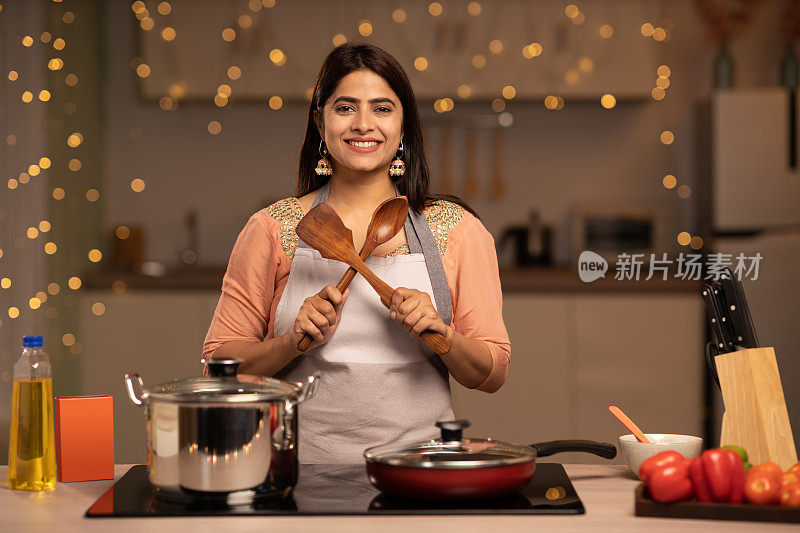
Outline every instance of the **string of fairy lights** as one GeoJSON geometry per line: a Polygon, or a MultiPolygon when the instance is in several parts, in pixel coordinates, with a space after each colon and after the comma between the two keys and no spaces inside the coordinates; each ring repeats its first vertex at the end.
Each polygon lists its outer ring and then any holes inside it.
{"type": "MultiPolygon", "coordinates": [[[[220,39],[231,45],[244,32],[253,27],[253,16],[262,10],[276,8],[276,0],[249,0],[247,4],[249,12],[239,14],[234,25],[227,26],[220,30],[220,39]]],[[[490,101],[490,108],[498,114],[499,126],[508,127],[513,123],[513,117],[507,110],[509,103],[517,97],[517,90],[511,83],[501,88],[500,95],[490,101]]],[[[658,26],[648,21],[640,26],[641,35],[658,43],[671,42],[674,25],[672,19],[665,19],[658,26]]],[[[455,88],[456,98],[448,96],[435,99],[432,105],[435,112],[441,114],[454,111],[457,100],[468,101],[474,89],[467,83],[461,83],[455,88]]],[[[596,68],[595,60],[585,55],[578,58],[575,65],[566,69],[563,74],[564,83],[571,86],[577,84],[582,77],[591,74],[596,68]]],[[[473,69],[478,70],[485,68],[492,57],[502,53],[507,46],[500,38],[488,41],[486,51],[474,51],[470,59],[473,69]]],[[[664,64],[657,66],[655,83],[651,91],[653,101],[663,101],[670,86],[671,69],[664,64]]],[[[131,6],[142,31],[150,31],[157,27],[144,1],[136,0],[131,6]]],[[[169,89],[169,95],[161,98],[158,103],[163,110],[175,110],[180,94],[185,93],[185,86],[174,84],[169,89]]],[[[692,193],[688,184],[679,184],[674,174],[668,174],[661,181],[666,190],[675,189],[679,198],[688,199],[692,193]]],[[[573,25],[583,28],[587,20],[586,14],[574,3],[564,7],[563,13],[573,25]]],[[[697,250],[703,247],[703,237],[682,230],[677,237],[678,244],[697,250]]],[[[229,104],[233,91],[230,83],[222,83],[218,87],[212,103],[221,108],[229,104]]],[[[278,68],[287,64],[287,52],[281,48],[275,47],[265,51],[269,62],[278,68]]],[[[531,61],[545,53],[542,44],[534,41],[522,46],[522,58],[531,61]]],[[[549,94],[542,99],[546,110],[559,111],[565,107],[565,98],[557,94],[549,94]]],[[[369,19],[361,18],[356,21],[357,34],[365,38],[372,37],[376,27],[369,19]]],[[[427,6],[427,14],[432,18],[443,17],[448,9],[444,2],[430,2],[427,6]]],[[[467,15],[477,17],[486,14],[480,1],[469,1],[465,7],[467,15]]],[[[423,72],[431,68],[431,61],[425,55],[418,55],[411,62],[415,70],[423,72]]],[[[408,18],[407,10],[399,7],[391,10],[391,20],[398,25],[404,24],[408,18]]],[[[618,101],[612,93],[604,93],[598,100],[604,109],[613,109],[618,101]]],[[[596,28],[597,33],[603,41],[614,37],[614,27],[605,23],[596,28]]],[[[229,82],[239,80],[244,73],[238,65],[230,65],[225,72],[229,82]]],[[[167,21],[161,30],[162,40],[172,42],[176,37],[176,30],[167,21]]],[[[267,98],[267,107],[276,112],[284,106],[284,100],[279,94],[267,98]]],[[[160,1],[155,9],[162,17],[171,14],[174,7],[167,1],[160,1]]],[[[206,127],[211,135],[221,134],[223,126],[219,120],[211,120],[206,127]]],[[[672,145],[675,139],[673,131],[665,130],[660,133],[660,141],[665,146],[672,145]]],[[[349,38],[341,32],[331,37],[331,46],[338,46],[347,42],[349,38]]],[[[145,78],[150,75],[150,67],[142,62],[135,65],[138,76],[145,78]]],[[[312,89],[307,88],[305,96],[310,101],[312,89]]]]}
{"type": "MultiPolygon", "coordinates": [[[[46,288],[30,290],[26,304],[17,303],[8,307],[6,313],[9,319],[16,320],[25,312],[44,312],[48,319],[56,319],[59,315],[58,307],[47,302],[56,295],[64,295],[64,291],[75,292],[82,288],[83,281],[77,272],[66,273],[63,281],[51,281],[46,288]]],[[[79,78],[76,72],[66,72],[67,62],[60,55],[68,47],[67,39],[44,30],[38,37],[28,34],[20,37],[19,46],[23,49],[40,48],[46,58],[45,69],[54,74],[63,74],[62,81],[65,87],[77,90],[79,78]]],[[[26,86],[25,73],[13,68],[6,74],[7,82],[12,85],[12,92],[18,90],[20,105],[55,105],[53,86],[37,90],[26,86]]],[[[13,248],[18,251],[26,247],[26,239],[31,242],[41,242],[42,250],[46,257],[65,252],[51,236],[55,221],[44,219],[26,229],[25,236],[14,239],[13,248]]],[[[6,179],[6,187],[14,194],[25,194],[26,187],[34,179],[41,180],[58,162],[53,156],[45,155],[30,163],[15,176],[6,179]]],[[[72,173],[79,172],[83,167],[79,149],[84,143],[84,135],[77,131],[69,131],[63,134],[57,133],[52,135],[64,135],[63,142],[74,155],[68,158],[65,166],[72,173]]],[[[72,331],[64,331],[60,339],[66,349],[75,355],[82,353],[83,347],[72,331]]],[[[73,25],[77,19],[75,13],[65,8],[60,14],[61,27],[66,35],[68,25],[73,25]]],[[[67,198],[66,185],[53,187],[50,194],[54,200],[60,202],[67,198]]],[[[91,263],[99,263],[103,256],[101,250],[93,248],[85,252],[85,258],[91,263]]],[[[94,301],[89,306],[94,316],[102,316],[106,311],[106,305],[100,301],[94,301]]],[[[86,201],[92,203],[99,201],[100,193],[96,188],[90,188],[84,192],[86,201]]],[[[63,114],[70,116],[77,114],[77,106],[71,99],[63,105],[63,114]]],[[[0,278],[0,290],[10,290],[15,281],[7,274],[0,278]]],[[[9,133],[4,140],[7,145],[12,148],[21,141],[15,133],[9,133]]],[[[65,305],[75,306],[75,298],[65,294],[65,305]]],[[[4,382],[11,379],[10,372],[4,371],[0,377],[4,382]]],[[[8,258],[6,253],[0,248],[0,259],[8,258]]],[[[55,4],[62,4],[64,0],[51,0],[55,4]]],[[[6,15],[0,4],[0,16],[6,15]]],[[[6,213],[0,213],[2,219],[6,213]]],[[[53,80],[60,79],[56,75],[53,80]]]]}
{"type": "MultiPolygon", "coordinates": [[[[181,38],[170,20],[175,8],[170,1],[147,2],[136,0],[130,6],[141,32],[157,32],[166,44],[181,38]]],[[[18,43],[22,47],[44,46],[47,50],[46,69],[63,75],[63,84],[75,89],[80,81],[77,73],[68,71],[68,64],[58,54],[68,46],[64,37],[45,32],[37,39],[32,35],[24,35],[18,43]]],[[[254,18],[263,10],[274,10],[277,0],[248,0],[246,9],[234,17],[235,23],[220,28],[218,38],[231,45],[254,25],[254,18]]],[[[13,320],[26,311],[35,312],[43,308],[48,318],[57,318],[59,309],[45,305],[49,297],[62,292],[62,284],[54,281],[44,290],[34,290],[26,305],[19,304],[8,307],[7,316],[13,320]]],[[[247,74],[241,65],[231,64],[223,66],[224,83],[220,83],[210,103],[219,108],[228,106],[232,98],[234,83],[247,74]]],[[[508,127],[514,122],[508,106],[517,98],[517,87],[508,82],[488,104],[498,116],[499,126],[508,127]]],[[[7,189],[18,192],[54,164],[50,157],[43,156],[7,180],[7,189]]],[[[575,3],[564,6],[563,15],[577,28],[592,28],[602,40],[613,39],[616,30],[609,24],[591,26],[585,13],[575,3]]],[[[441,114],[451,113],[460,101],[466,102],[475,96],[473,86],[462,80],[451,95],[435,99],[432,105],[435,112],[441,114]]],[[[567,85],[574,85],[597,69],[602,59],[583,55],[560,74],[567,85]]],[[[486,49],[465,54],[475,72],[483,70],[494,57],[509,49],[502,39],[495,38],[486,43],[486,49]]],[[[50,256],[62,252],[57,243],[47,237],[53,226],[51,221],[43,220],[27,229],[26,238],[32,241],[41,240],[44,254],[50,256]]],[[[642,37],[661,43],[670,42],[674,23],[668,19],[657,25],[645,21],[640,28],[642,37]]],[[[187,92],[186,82],[177,81],[169,85],[167,93],[158,99],[158,107],[165,111],[175,111],[187,92]]],[[[672,72],[666,64],[656,68],[654,85],[650,94],[654,102],[666,99],[672,72]]],[[[19,91],[21,105],[53,105],[51,90],[25,87],[19,91]]],[[[278,45],[264,50],[265,58],[275,69],[291,65],[288,52],[278,45]]],[[[667,174],[661,181],[665,190],[674,190],[679,198],[686,199],[692,195],[688,184],[679,184],[675,174],[667,174]]],[[[540,42],[533,41],[524,45],[519,52],[525,61],[535,61],[547,52],[540,42]]],[[[427,17],[446,17],[449,10],[457,9],[455,2],[430,2],[427,6],[427,17]]],[[[697,250],[703,247],[703,237],[682,230],[677,237],[678,244],[697,250]]],[[[547,94],[541,102],[548,111],[560,111],[566,107],[566,99],[560,94],[547,94]]],[[[359,17],[355,22],[355,30],[361,38],[371,38],[376,30],[371,20],[359,17]]],[[[479,1],[458,4],[471,17],[487,16],[487,8],[479,1]]],[[[153,68],[138,57],[130,62],[139,79],[149,78],[153,68]]],[[[423,54],[408,58],[416,71],[425,72],[433,68],[431,60],[423,54]]],[[[75,354],[80,354],[83,348],[73,332],[63,332],[61,341],[75,354]]],[[[408,21],[408,12],[401,6],[386,12],[399,29],[408,21]]],[[[86,142],[79,131],[66,132],[64,141],[69,149],[76,150],[86,142]]],[[[285,108],[284,96],[274,94],[266,98],[265,107],[272,112],[285,108]]],[[[80,291],[83,282],[78,274],[68,274],[63,286],[71,291],[80,291]]],[[[605,92],[598,100],[603,109],[612,110],[617,106],[616,96],[605,92]]],[[[129,188],[135,193],[143,193],[147,187],[143,177],[132,177],[129,188]]],[[[7,74],[7,82],[16,86],[24,84],[23,73],[12,69],[7,74]]],[[[658,137],[665,148],[675,144],[675,133],[664,129],[658,137]]],[[[89,263],[100,263],[104,257],[101,249],[93,248],[85,252],[89,263]]],[[[224,127],[219,119],[207,123],[208,134],[219,135],[224,127]]],[[[80,172],[83,165],[78,155],[66,161],[70,172],[80,172]]],[[[91,312],[98,317],[106,313],[106,305],[99,300],[91,303],[91,312]]],[[[336,32],[329,41],[333,47],[349,41],[345,34],[336,32]]],[[[116,226],[116,239],[126,240],[132,231],[126,226],[116,226]]],[[[66,194],[64,187],[54,187],[50,193],[55,201],[65,200],[66,194]]],[[[101,195],[96,188],[85,191],[86,202],[97,202],[101,195]]],[[[67,25],[75,23],[75,14],[65,8],[60,20],[67,25]]],[[[116,295],[127,291],[124,281],[114,281],[112,289],[116,295]]],[[[13,282],[12,277],[4,276],[0,280],[0,290],[10,289],[13,282]]],[[[69,116],[78,112],[72,101],[64,103],[64,113],[69,116]]],[[[11,147],[20,141],[15,134],[9,133],[4,141],[11,147]]],[[[142,136],[141,129],[133,128],[128,132],[131,139],[142,136]]],[[[307,99],[311,98],[311,88],[304,93],[307,99]]],[[[0,248],[0,260],[7,254],[0,248]]],[[[64,0],[51,0],[59,5],[64,0]]]]}

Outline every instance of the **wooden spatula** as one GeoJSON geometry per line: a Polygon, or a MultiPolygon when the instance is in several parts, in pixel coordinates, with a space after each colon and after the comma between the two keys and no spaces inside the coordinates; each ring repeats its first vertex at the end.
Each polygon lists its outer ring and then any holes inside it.
{"type": "MultiPolygon", "coordinates": [[[[364,261],[371,255],[376,247],[389,241],[398,233],[403,226],[408,214],[408,199],[404,196],[397,196],[381,203],[372,215],[367,231],[366,237],[359,256],[364,261]]],[[[357,272],[353,267],[349,267],[336,287],[343,294],[357,272]]],[[[297,347],[302,351],[306,351],[312,343],[314,339],[307,333],[301,340],[297,347]]]]}
{"type": "MultiPolygon", "coordinates": [[[[360,273],[377,292],[384,306],[389,307],[394,289],[384,282],[373,273],[355,251],[353,244],[352,233],[343,223],[337,213],[326,203],[321,203],[309,211],[298,223],[296,227],[296,233],[307,244],[318,251],[323,257],[344,262],[360,273]]],[[[428,329],[419,336],[436,354],[443,355],[449,351],[450,345],[443,335],[428,329]]]]}

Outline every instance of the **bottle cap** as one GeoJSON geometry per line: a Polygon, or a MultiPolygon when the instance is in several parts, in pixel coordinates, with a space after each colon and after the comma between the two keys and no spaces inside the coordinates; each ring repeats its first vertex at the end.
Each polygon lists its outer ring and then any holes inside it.
{"type": "Polygon", "coordinates": [[[24,335],[23,338],[23,347],[43,347],[43,337],[40,335],[24,335]]]}

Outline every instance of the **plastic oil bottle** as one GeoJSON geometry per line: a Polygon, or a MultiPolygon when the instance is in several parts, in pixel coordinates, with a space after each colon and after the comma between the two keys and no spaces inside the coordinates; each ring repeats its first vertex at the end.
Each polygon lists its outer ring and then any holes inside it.
{"type": "Polygon", "coordinates": [[[42,350],[43,340],[42,336],[24,336],[22,357],[14,365],[11,426],[10,430],[8,484],[12,490],[51,490],[55,488],[56,476],[52,386],[52,373],[48,355],[42,350]]]}

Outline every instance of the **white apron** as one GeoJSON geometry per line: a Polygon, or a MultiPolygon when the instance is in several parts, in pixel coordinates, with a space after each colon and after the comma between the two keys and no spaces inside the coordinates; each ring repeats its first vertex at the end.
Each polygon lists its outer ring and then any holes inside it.
{"type": "MultiPolygon", "coordinates": [[[[314,372],[321,372],[321,377],[315,395],[299,407],[299,462],[304,463],[361,463],[365,448],[395,440],[422,440],[439,436],[435,421],[453,419],[450,400],[449,377],[441,362],[421,340],[413,338],[389,316],[378,295],[361,275],[356,275],[349,286],[350,292],[335,333],[327,343],[305,352],[276,374],[277,378],[290,382],[303,381],[314,372]]],[[[305,298],[317,293],[326,285],[335,285],[347,269],[347,264],[324,258],[301,241],[295,252],[287,283],[276,311],[274,334],[279,336],[289,332],[305,298]]],[[[412,254],[389,257],[369,257],[366,262],[376,275],[393,287],[409,287],[428,293],[440,314],[425,258],[435,252],[435,258],[441,261],[437,250],[423,254],[430,246],[421,245],[416,236],[420,229],[407,222],[406,232],[412,254]]],[[[314,205],[327,199],[327,185],[318,194],[314,205]]]]}

